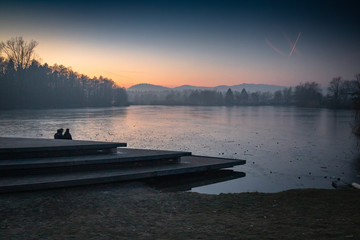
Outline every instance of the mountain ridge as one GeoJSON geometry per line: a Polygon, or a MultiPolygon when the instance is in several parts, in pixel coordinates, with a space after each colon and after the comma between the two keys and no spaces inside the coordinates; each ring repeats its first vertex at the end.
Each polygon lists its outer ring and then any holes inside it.
{"type": "Polygon", "coordinates": [[[147,91],[152,92],[157,92],[173,90],[177,91],[192,90],[214,90],[218,91],[223,92],[227,91],[229,88],[233,91],[242,91],[242,89],[244,89],[249,92],[274,92],[286,88],[286,86],[275,85],[265,84],[254,84],[242,83],[242,84],[227,86],[229,85],[220,85],[213,87],[205,87],[189,85],[183,85],[176,87],[172,88],[164,87],[160,85],[149,84],[145,83],[140,83],[142,84],[137,84],[132,86],[127,89],[129,91],[134,91],[143,92],[147,91]]]}
{"type": "Polygon", "coordinates": [[[156,85],[145,83],[140,83],[142,84],[137,84],[130,87],[126,90],[133,91],[158,91],[171,90],[171,88],[164,87],[160,85],[156,85]]]}

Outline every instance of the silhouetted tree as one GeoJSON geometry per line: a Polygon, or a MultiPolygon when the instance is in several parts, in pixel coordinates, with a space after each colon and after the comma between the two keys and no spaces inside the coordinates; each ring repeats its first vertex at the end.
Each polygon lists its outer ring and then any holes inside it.
{"type": "Polygon", "coordinates": [[[340,77],[335,77],[337,78],[333,78],[329,85],[328,90],[328,97],[330,100],[330,104],[334,107],[339,107],[340,101],[340,93],[343,82],[342,78],[340,77]]]}
{"type": "Polygon", "coordinates": [[[284,103],[283,99],[283,95],[282,90],[277,90],[274,94],[273,102],[275,105],[279,105],[284,103]]]}
{"type": "Polygon", "coordinates": [[[287,104],[288,105],[292,103],[293,96],[292,89],[291,87],[287,88],[284,88],[283,91],[283,96],[284,104],[287,104]]]}
{"type": "Polygon", "coordinates": [[[329,84],[327,98],[327,106],[334,108],[351,108],[352,106],[352,94],[354,90],[355,88],[356,90],[356,80],[344,80],[340,77],[336,77],[338,78],[333,78],[331,82],[329,84]]]}
{"type": "Polygon", "coordinates": [[[249,104],[254,105],[258,105],[262,104],[260,102],[260,97],[261,93],[259,92],[254,92],[250,94],[249,103],[249,104]]]}
{"type": "Polygon", "coordinates": [[[272,93],[267,91],[268,92],[261,92],[260,97],[260,103],[263,105],[270,105],[271,103],[273,98],[273,94],[272,93]]]}
{"type": "Polygon", "coordinates": [[[179,93],[174,91],[171,91],[166,95],[165,100],[168,106],[169,105],[180,105],[182,101],[181,100],[180,94],[179,93]]]}
{"type": "Polygon", "coordinates": [[[355,110],[355,118],[353,126],[353,132],[356,136],[360,137],[360,73],[355,75],[354,86],[354,88],[351,94],[352,94],[353,98],[353,102],[355,110]]]}
{"type": "Polygon", "coordinates": [[[128,95],[125,89],[123,88],[115,88],[114,91],[114,100],[113,105],[116,106],[121,106],[128,105],[128,95]]]}
{"type": "MultiPolygon", "coordinates": [[[[6,66],[6,62],[4,58],[0,56],[0,78],[4,73],[5,75],[6,66]]],[[[1,55],[1,51],[0,53],[1,55]]]]}
{"type": "MultiPolygon", "coordinates": [[[[353,93],[356,88],[357,90],[357,81],[359,80],[344,80],[340,91],[340,103],[345,107],[352,107],[353,105],[353,93]]],[[[360,76],[355,75],[355,79],[356,79],[360,76]]]]}
{"type": "Polygon", "coordinates": [[[199,105],[212,106],[223,105],[223,97],[221,93],[214,91],[208,90],[204,90],[200,92],[201,100],[201,104],[199,105]]]}
{"type": "Polygon", "coordinates": [[[7,55],[8,60],[13,60],[15,69],[21,68],[24,69],[28,67],[31,63],[32,57],[34,53],[34,49],[38,44],[36,41],[32,40],[29,43],[24,41],[22,37],[15,37],[5,42],[1,41],[0,44],[0,53],[3,52],[7,55]]]}
{"type": "Polygon", "coordinates": [[[200,92],[199,90],[194,90],[196,91],[192,91],[189,96],[189,102],[187,102],[191,105],[200,105],[201,101],[200,92]]]}
{"type": "Polygon", "coordinates": [[[29,108],[90,107],[110,106],[115,105],[127,105],[127,95],[125,89],[117,87],[112,80],[101,77],[92,79],[84,75],[81,75],[62,65],[55,65],[51,67],[46,64],[42,65],[33,59],[29,65],[28,60],[31,59],[33,49],[36,44],[27,44],[20,38],[16,38],[3,43],[2,41],[2,51],[6,46],[14,47],[15,52],[13,55],[7,54],[6,58],[0,56],[0,109],[29,108]],[[23,60],[17,56],[17,50],[22,51],[23,60]],[[13,59],[17,61],[16,65],[13,59]]]}
{"type": "Polygon", "coordinates": [[[322,96],[320,88],[318,83],[314,82],[306,82],[305,84],[301,84],[295,87],[294,99],[297,106],[306,107],[319,107],[321,104],[322,96]]]}
{"type": "Polygon", "coordinates": [[[246,88],[243,88],[240,94],[236,94],[235,96],[235,100],[236,104],[241,105],[246,105],[248,104],[249,96],[246,90],[244,89],[246,88]]]}
{"type": "Polygon", "coordinates": [[[234,95],[231,89],[229,88],[226,93],[225,96],[225,104],[226,106],[230,106],[234,105],[234,95]]]}

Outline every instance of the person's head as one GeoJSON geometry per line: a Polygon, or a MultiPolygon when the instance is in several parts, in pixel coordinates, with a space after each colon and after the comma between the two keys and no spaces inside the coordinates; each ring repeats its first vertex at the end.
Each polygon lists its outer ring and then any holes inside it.
{"type": "Polygon", "coordinates": [[[62,127],[61,129],[58,129],[57,131],[58,133],[62,133],[63,131],[62,127]]]}
{"type": "Polygon", "coordinates": [[[69,133],[69,129],[67,127],[66,132],[67,133],[69,133]]]}

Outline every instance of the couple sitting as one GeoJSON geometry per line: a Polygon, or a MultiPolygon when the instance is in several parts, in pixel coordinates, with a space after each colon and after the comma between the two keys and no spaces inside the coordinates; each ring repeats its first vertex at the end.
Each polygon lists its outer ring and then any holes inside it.
{"type": "Polygon", "coordinates": [[[70,133],[68,127],[66,130],[64,134],[63,135],[63,131],[64,129],[62,128],[60,129],[58,129],[56,134],[54,135],[54,139],[65,139],[72,140],[72,137],[70,133]]]}

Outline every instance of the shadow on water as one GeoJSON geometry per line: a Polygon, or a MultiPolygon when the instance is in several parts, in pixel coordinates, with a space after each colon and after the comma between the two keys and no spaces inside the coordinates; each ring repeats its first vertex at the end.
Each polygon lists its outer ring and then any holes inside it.
{"type": "Polygon", "coordinates": [[[185,174],[174,176],[167,176],[148,179],[145,183],[154,188],[164,192],[189,191],[193,188],[222,182],[242,178],[247,175],[243,172],[239,172],[231,170],[216,170],[212,171],[199,173],[193,173],[185,174]]]}

